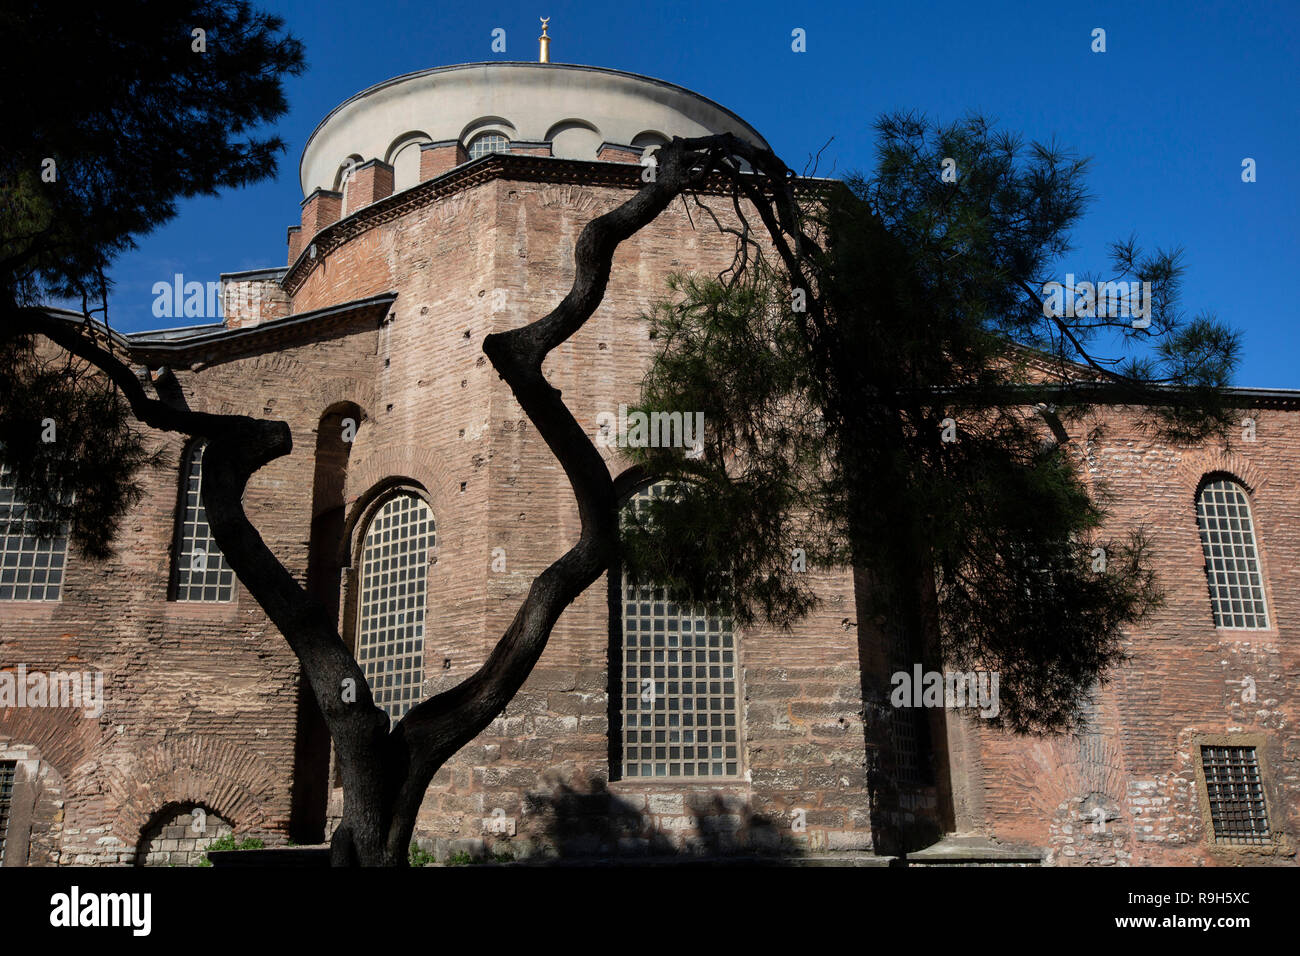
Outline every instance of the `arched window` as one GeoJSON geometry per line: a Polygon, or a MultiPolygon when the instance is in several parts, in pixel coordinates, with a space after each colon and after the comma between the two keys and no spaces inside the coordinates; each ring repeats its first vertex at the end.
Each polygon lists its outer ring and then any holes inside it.
{"type": "Polygon", "coordinates": [[[433,514],[424,500],[408,490],[389,497],[373,514],[364,535],[360,558],[360,577],[356,653],[376,702],[394,721],[399,719],[418,701],[424,677],[423,655],[428,557],[436,539],[433,514]]]}
{"type": "Polygon", "coordinates": [[[411,142],[401,147],[394,155],[392,161],[394,182],[393,187],[393,192],[399,192],[417,184],[420,180],[420,168],[421,142],[411,142]]]}
{"type": "Polygon", "coordinates": [[[202,496],[202,464],[206,442],[199,441],[192,444],[183,458],[181,496],[178,518],[173,566],[173,600],[184,602],[225,602],[233,599],[234,574],[211,535],[202,496]]]}
{"type": "Polygon", "coordinates": [[[662,146],[667,144],[667,138],[661,134],[651,131],[646,131],[636,135],[629,145],[642,148],[642,158],[653,154],[662,146]]]}
{"type": "Polygon", "coordinates": [[[60,595],[67,549],[66,527],[54,538],[37,537],[31,533],[24,503],[15,497],[15,483],[9,468],[0,461],[0,601],[57,601],[60,595]]]}
{"type": "Polygon", "coordinates": [[[509,140],[503,135],[499,133],[484,133],[474,138],[469,144],[467,151],[469,159],[473,160],[490,153],[502,153],[507,151],[509,146],[509,140]]]}
{"type": "Polygon", "coordinates": [[[363,161],[359,155],[353,154],[340,166],[336,173],[334,185],[334,191],[341,194],[340,209],[345,213],[348,208],[348,195],[349,185],[355,173],[356,169],[363,161]]]}
{"type": "MultiPolygon", "coordinates": [[[[695,607],[669,602],[663,588],[630,580],[625,571],[611,571],[611,584],[618,580],[616,612],[621,625],[621,644],[616,657],[622,704],[620,737],[621,767],[623,778],[684,778],[733,777],[740,775],[738,703],[741,698],[736,644],[730,621],[695,607]]],[[[663,482],[647,487],[631,497],[624,507],[640,512],[652,498],[663,496],[669,486],[663,482]]]]}
{"type": "Polygon", "coordinates": [[[392,142],[383,156],[384,162],[393,167],[393,193],[399,192],[416,185],[420,182],[421,151],[423,146],[431,142],[428,134],[418,130],[413,130],[399,136],[392,142]]]}
{"type": "Polygon", "coordinates": [[[542,140],[552,143],[552,154],[558,158],[590,160],[596,158],[600,146],[604,138],[590,123],[582,120],[572,119],[553,124],[542,140]]]}
{"type": "Polygon", "coordinates": [[[1206,571],[1216,627],[1238,629],[1263,629],[1269,626],[1261,571],[1249,501],[1244,488],[1228,478],[1217,478],[1206,482],[1199,492],[1197,502],[1197,522],[1206,563],[1206,571]]]}

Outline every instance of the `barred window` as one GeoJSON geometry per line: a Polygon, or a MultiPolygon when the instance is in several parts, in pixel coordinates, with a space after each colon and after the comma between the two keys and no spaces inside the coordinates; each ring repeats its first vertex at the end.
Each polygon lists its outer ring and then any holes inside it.
{"type": "Polygon", "coordinates": [[[433,514],[423,499],[408,491],[389,498],[373,515],[365,534],[362,548],[357,656],[377,704],[397,721],[418,701],[424,678],[423,652],[428,555],[436,540],[433,514]]]}
{"type": "MultiPolygon", "coordinates": [[[[622,615],[622,769],[624,778],[733,777],[740,774],[738,717],[740,693],[736,643],[730,621],[700,609],[668,601],[664,589],[633,581],[622,572],[620,599],[622,615]]],[[[669,485],[660,482],[636,494],[624,505],[640,513],[650,499],[663,496],[669,485]]]]}
{"type": "MultiPolygon", "coordinates": [[[[903,786],[918,787],[931,783],[929,756],[929,724],[924,708],[910,707],[890,707],[888,725],[893,752],[894,769],[898,783],[903,786]]],[[[897,615],[891,615],[886,625],[886,633],[892,670],[910,673],[915,656],[914,643],[909,637],[908,631],[897,615]]]]}
{"type": "Polygon", "coordinates": [[[1201,755],[1214,834],[1216,842],[1227,844],[1267,844],[1271,842],[1259,763],[1255,747],[1201,746],[1201,755]]]}
{"type": "Polygon", "coordinates": [[[468,149],[468,158],[472,160],[491,153],[502,153],[507,151],[510,142],[504,135],[497,133],[485,133],[474,138],[470,143],[468,149]]]}
{"type": "Polygon", "coordinates": [[[182,464],[182,494],[173,567],[173,600],[184,602],[226,602],[233,600],[234,574],[211,534],[202,497],[202,464],[206,442],[194,442],[188,450],[182,464]]]}
{"type": "Polygon", "coordinates": [[[57,601],[60,597],[67,550],[67,527],[62,525],[60,534],[54,537],[38,537],[31,533],[25,504],[16,498],[14,480],[10,469],[0,461],[0,601],[57,601]]]}
{"type": "Polygon", "coordinates": [[[16,761],[0,761],[0,865],[4,859],[8,824],[16,773],[16,761]]]}
{"type": "Polygon", "coordinates": [[[1263,629],[1269,626],[1262,578],[1248,496],[1240,485],[1228,479],[1218,479],[1204,484],[1197,501],[1197,522],[1206,562],[1206,571],[1216,627],[1243,629],[1263,629]]]}

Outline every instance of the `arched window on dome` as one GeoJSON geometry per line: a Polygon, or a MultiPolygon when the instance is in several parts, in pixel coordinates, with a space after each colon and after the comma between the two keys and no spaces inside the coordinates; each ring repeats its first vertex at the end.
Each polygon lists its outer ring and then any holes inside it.
{"type": "Polygon", "coordinates": [[[384,155],[384,161],[393,168],[393,192],[397,193],[417,185],[420,181],[421,150],[423,146],[430,143],[430,137],[422,131],[414,130],[395,138],[384,155]]]}
{"type": "Polygon", "coordinates": [[[503,153],[508,151],[510,141],[503,134],[494,132],[487,132],[474,137],[468,145],[467,150],[469,161],[491,153],[503,153]]]}
{"type": "Polygon", "coordinates": [[[357,168],[363,161],[360,155],[353,154],[341,164],[336,173],[333,190],[341,195],[340,209],[346,211],[348,207],[348,196],[349,186],[357,168]]]}
{"type": "Polygon", "coordinates": [[[197,441],[190,445],[182,459],[180,498],[173,556],[172,600],[184,602],[226,602],[233,600],[234,574],[212,536],[202,496],[202,464],[207,442],[197,441]]]}
{"type": "Polygon", "coordinates": [[[605,140],[597,128],[588,122],[574,118],[562,121],[551,126],[545,135],[544,140],[552,143],[552,153],[556,158],[568,159],[591,160],[596,158],[601,144],[605,140]]]}
{"type": "Polygon", "coordinates": [[[651,131],[646,131],[636,135],[632,140],[630,145],[641,148],[643,158],[653,154],[661,147],[667,144],[668,140],[664,135],[651,131]]]}
{"type": "Polygon", "coordinates": [[[426,588],[429,554],[435,543],[435,525],[432,511],[423,498],[405,488],[387,497],[374,509],[366,525],[360,550],[357,622],[356,656],[370,686],[376,704],[395,721],[404,716],[419,699],[424,677],[424,635],[427,600],[426,588]]]}
{"type": "Polygon", "coordinates": [[[393,167],[393,192],[399,192],[418,184],[420,180],[420,167],[421,143],[417,141],[411,141],[402,146],[394,153],[391,163],[393,167]]]}
{"type": "Polygon", "coordinates": [[[1226,476],[1214,476],[1203,483],[1197,497],[1197,523],[1206,563],[1206,573],[1216,627],[1236,629],[1267,629],[1269,624],[1262,573],[1248,495],[1241,485],[1226,476]]]}
{"type": "MultiPolygon", "coordinates": [[[[624,779],[729,778],[741,775],[739,706],[742,695],[737,644],[730,620],[708,613],[706,609],[670,602],[663,587],[631,580],[622,567],[610,570],[612,697],[622,705],[615,708],[618,727],[611,736],[612,764],[624,779]]],[[[671,486],[663,481],[634,493],[622,507],[640,513],[652,499],[665,495],[671,486]]]]}

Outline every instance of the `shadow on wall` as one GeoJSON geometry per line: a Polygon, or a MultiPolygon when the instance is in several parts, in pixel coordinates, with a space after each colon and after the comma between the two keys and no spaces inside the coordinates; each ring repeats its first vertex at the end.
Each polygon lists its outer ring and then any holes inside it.
{"type": "Polygon", "coordinates": [[[529,793],[524,800],[524,819],[530,821],[519,837],[507,838],[486,834],[483,840],[436,841],[435,855],[458,863],[488,859],[511,860],[540,864],[618,859],[666,858],[683,862],[759,857],[774,863],[805,856],[807,839],[749,809],[741,796],[729,794],[700,794],[691,799],[680,794],[620,795],[611,792],[603,779],[592,778],[582,787],[555,782],[550,793],[529,793]]]}

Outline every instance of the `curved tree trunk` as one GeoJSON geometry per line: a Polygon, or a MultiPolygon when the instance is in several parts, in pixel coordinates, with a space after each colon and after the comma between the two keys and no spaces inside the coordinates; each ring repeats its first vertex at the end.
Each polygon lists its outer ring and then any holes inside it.
{"type": "MultiPolygon", "coordinates": [[[[617,247],[657,217],[674,199],[711,179],[731,184],[734,195],[752,200],[796,283],[808,287],[802,272],[802,252],[811,242],[800,230],[787,168],[773,154],[727,134],[675,141],[659,150],[654,175],[633,197],[584,226],[575,248],[575,278],[568,294],[550,314],[522,327],[486,337],[482,348],[563,468],[577,502],[582,529],[575,545],[539,575],[487,661],[464,682],[413,707],[395,727],[373,700],[365,677],[324,605],[307,592],[271,552],[243,510],[242,497],[249,478],[267,463],[290,452],[292,443],[287,423],[190,411],[174,377],[165,369],[152,381],[159,398],[151,397],[111,338],[95,327],[32,309],[9,307],[3,334],[39,334],[101,369],[125,395],[136,417],[151,428],[206,438],[203,497],[213,537],[236,575],[284,637],[299,660],[336,747],[344,794],[343,816],[331,840],[330,861],[333,866],[405,865],[419,807],[436,770],[502,712],[534,668],[562,611],[608,569],[615,550],[617,530],[617,486],[595,446],[541,370],[546,356],[580,329],[602,302],[617,247]],[[349,681],[356,699],[346,702],[342,690],[349,681]],[[759,174],[739,173],[742,160],[759,174]]],[[[820,318],[820,304],[810,295],[813,320],[820,318]]]]}

